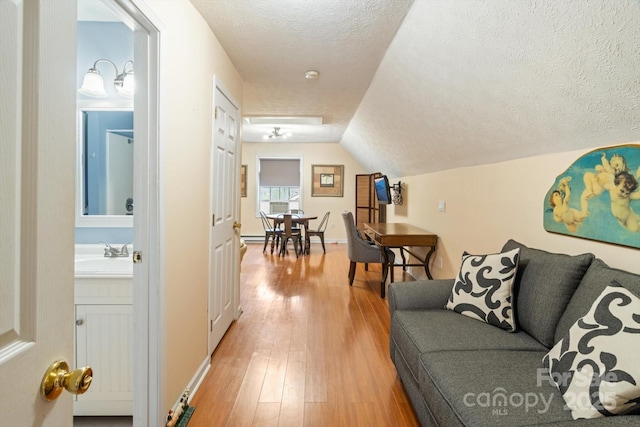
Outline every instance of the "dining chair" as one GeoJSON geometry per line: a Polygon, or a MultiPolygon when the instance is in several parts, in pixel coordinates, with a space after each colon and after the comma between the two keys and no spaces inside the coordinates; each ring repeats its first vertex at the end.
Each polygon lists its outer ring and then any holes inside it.
{"type": "Polygon", "coordinates": [[[261,218],[263,227],[265,232],[265,240],[263,249],[263,253],[264,253],[268,244],[271,238],[271,255],[274,251],[274,247],[278,248],[280,243],[282,233],[282,229],[274,227],[263,211],[260,211],[261,218]]]}
{"type": "Polygon", "coordinates": [[[369,263],[382,263],[383,278],[387,269],[391,267],[391,276],[390,281],[394,282],[394,276],[393,267],[395,259],[395,255],[393,251],[387,248],[385,250],[387,256],[388,264],[384,265],[384,259],[380,247],[362,238],[355,224],[352,212],[343,212],[342,215],[346,230],[347,238],[347,253],[350,261],[349,278],[349,284],[352,285],[355,276],[356,266],[358,262],[365,263],[365,270],[367,270],[369,263]]]}
{"type": "Polygon", "coordinates": [[[310,249],[310,237],[315,236],[319,237],[322,245],[323,251],[326,255],[326,252],[324,238],[324,234],[329,221],[330,211],[327,211],[321,221],[319,225],[316,229],[307,229],[305,233],[306,247],[310,249]]]}
{"type": "Polygon", "coordinates": [[[295,254],[297,259],[302,249],[302,234],[300,228],[294,228],[293,223],[297,217],[297,215],[289,214],[280,214],[277,221],[282,223],[283,227],[281,237],[280,250],[279,254],[284,255],[287,249],[287,245],[289,240],[293,242],[295,254]]]}

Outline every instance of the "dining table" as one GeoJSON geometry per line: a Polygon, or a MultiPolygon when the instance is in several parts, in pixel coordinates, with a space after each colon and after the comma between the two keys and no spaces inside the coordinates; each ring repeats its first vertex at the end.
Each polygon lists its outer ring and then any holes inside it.
{"type": "Polygon", "coordinates": [[[318,215],[300,213],[298,214],[272,213],[265,216],[269,219],[273,221],[274,229],[278,228],[284,222],[283,215],[292,215],[292,223],[299,226],[303,231],[305,241],[304,248],[304,253],[306,254],[310,253],[310,240],[306,234],[306,230],[308,229],[308,225],[309,221],[317,219],[318,215]]]}

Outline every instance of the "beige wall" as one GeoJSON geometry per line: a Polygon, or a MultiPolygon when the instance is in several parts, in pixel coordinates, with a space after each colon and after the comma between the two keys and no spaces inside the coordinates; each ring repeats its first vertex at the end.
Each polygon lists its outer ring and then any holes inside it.
{"type": "MultiPolygon", "coordinates": [[[[247,184],[247,197],[243,197],[241,202],[242,236],[264,236],[264,230],[258,215],[256,187],[257,187],[256,168],[257,159],[263,157],[302,157],[303,169],[302,209],[307,213],[319,215],[318,221],[312,221],[311,226],[318,225],[322,217],[327,211],[331,212],[328,228],[325,232],[325,243],[329,241],[346,241],[346,236],[341,214],[345,210],[355,211],[355,174],[367,173],[362,168],[340,144],[330,143],[265,143],[243,143],[242,164],[246,164],[248,173],[247,184]],[[311,164],[319,164],[344,165],[344,184],[343,197],[311,197],[311,164]]],[[[311,242],[319,242],[317,238],[311,242]]]]}
{"type": "Polygon", "coordinates": [[[164,164],[166,223],[166,313],[167,345],[166,360],[167,372],[166,409],[170,409],[207,356],[207,310],[209,203],[209,168],[212,114],[213,75],[217,76],[237,100],[242,100],[242,80],[206,23],[188,1],[151,0],[148,4],[163,24],[161,43],[161,132],[164,144],[164,164]]]}
{"type": "Polygon", "coordinates": [[[388,207],[388,222],[408,222],[437,233],[440,239],[431,270],[435,278],[452,278],[458,272],[463,251],[474,253],[497,252],[510,237],[526,245],[551,251],[572,254],[592,252],[611,266],[640,273],[640,250],[546,232],[543,227],[542,209],[546,205],[545,196],[559,175],[587,150],[527,158],[501,163],[452,170],[425,175],[400,178],[406,186],[403,205],[388,207]],[[446,200],[446,212],[438,212],[438,200],[446,200]],[[442,258],[443,268],[438,267],[437,258],[442,258]]]}

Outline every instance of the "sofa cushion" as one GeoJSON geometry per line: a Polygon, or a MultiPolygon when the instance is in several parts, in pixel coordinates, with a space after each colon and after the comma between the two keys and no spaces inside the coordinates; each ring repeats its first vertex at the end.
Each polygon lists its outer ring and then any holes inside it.
{"type": "Polygon", "coordinates": [[[557,342],[565,336],[573,324],[587,313],[595,300],[610,283],[615,280],[628,290],[640,298],[640,275],[609,267],[606,263],[599,259],[595,259],[588,269],[561,317],[555,332],[555,341],[557,342]]]}
{"type": "Polygon", "coordinates": [[[556,344],[544,358],[543,365],[549,369],[551,379],[561,392],[565,401],[572,411],[573,418],[595,418],[628,412],[637,408],[640,401],[640,367],[638,363],[640,352],[640,299],[613,280],[596,300],[587,314],[575,323],[564,338],[556,344]]]}
{"type": "Polygon", "coordinates": [[[450,419],[458,419],[464,425],[478,427],[513,426],[551,423],[571,419],[570,411],[564,409],[564,402],[559,391],[546,380],[540,365],[540,358],[544,356],[545,351],[488,350],[444,351],[424,354],[420,359],[419,386],[430,409],[439,425],[449,425],[450,419]]]}
{"type": "Polygon", "coordinates": [[[510,333],[483,322],[478,321],[449,310],[438,309],[434,310],[411,311],[397,310],[391,320],[390,333],[391,346],[396,346],[417,381],[417,376],[420,355],[425,352],[449,350],[504,349],[546,351],[547,349],[530,336],[521,332],[510,333]]]}
{"type": "Polygon", "coordinates": [[[516,325],[513,304],[513,284],[515,280],[520,248],[503,253],[484,255],[471,255],[465,252],[462,257],[461,266],[448,301],[445,307],[464,315],[490,324],[508,331],[515,331],[516,325]]]}
{"type": "Polygon", "coordinates": [[[552,253],[537,249],[529,248],[524,245],[513,240],[509,240],[502,249],[503,252],[519,248],[521,249],[515,288],[516,297],[517,319],[520,328],[531,335],[548,348],[553,347],[556,327],[560,318],[580,281],[594,258],[593,254],[584,254],[574,256],[552,253]]]}

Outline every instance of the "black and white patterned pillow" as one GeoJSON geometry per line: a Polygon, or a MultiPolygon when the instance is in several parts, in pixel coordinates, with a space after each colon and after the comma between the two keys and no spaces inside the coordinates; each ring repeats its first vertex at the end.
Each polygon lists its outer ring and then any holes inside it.
{"type": "Polygon", "coordinates": [[[484,255],[471,255],[465,252],[462,257],[462,264],[451,293],[446,308],[509,331],[516,331],[516,326],[514,309],[513,286],[517,270],[520,248],[503,253],[484,255]]]}
{"type": "Polygon", "coordinates": [[[594,418],[619,414],[637,409],[640,404],[640,299],[614,280],[611,285],[606,287],[585,316],[579,319],[569,330],[566,336],[555,345],[544,357],[543,364],[549,371],[551,380],[559,389],[574,419],[585,418],[594,418]]]}

